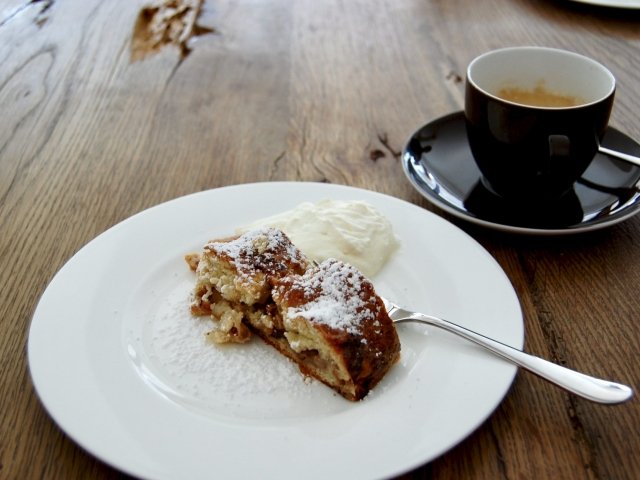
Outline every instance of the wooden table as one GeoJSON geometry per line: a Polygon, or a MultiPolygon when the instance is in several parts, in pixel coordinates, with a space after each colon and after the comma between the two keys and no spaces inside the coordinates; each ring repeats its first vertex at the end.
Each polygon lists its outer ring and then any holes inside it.
{"type": "MultiPolygon", "coordinates": [[[[582,235],[547,238],[507,234],[475,226],[442,213],[413,190],[403,175],[398,156],[408,135],[425,122],[463,107],[465,65],[476,55],[498,47],[529,44],[563,48],[586,54],[610,67],[619,83],[611,124],[640,140],[640,11],[607,9],[561,0],[263,0],[206,0],[200,13],[195,2],[178,2],[188,7],[173,24],[192,36],[151,51],[148,29],[157,12],[138,0],[1,0],[0,5],[0,350],[0,478],[123,478],[121,474],[93,458],[66,437],[42,408],[30,380],[26,355],[28,328],[36,303],[57,270],[87,242],[116,223],[148,207],[188,193],[239,183],[271,181],[315,181],[358,186],[401,198],[443,215],[478,240],[503,267],[521,300],[525,321],[527,350],[586,372],[640,387],[638,348],[640,341],[640,217],[635,217],[606,229],[582,235]]],[[[637,400],[607,408],[572,396],[522,371],[502,404],[480,428],[452,450],[402,478],[573,478],[632,479],[640,474],[640,407],[637,400]]]]}

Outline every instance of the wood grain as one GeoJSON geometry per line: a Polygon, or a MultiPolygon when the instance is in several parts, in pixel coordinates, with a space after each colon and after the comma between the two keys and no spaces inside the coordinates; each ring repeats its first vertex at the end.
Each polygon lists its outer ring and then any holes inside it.
{"type": "MultiPolygon", "coordinates": [[[[527,350],[587,372],[640,387],[638,358],[640,298],[639,217],[592,234],[558,238],[534,238],[489,231],[453,218],[427,203],[412,189],[400,170],[399,155],[409,134],[427,121],[463,107],[464,69],[474,56],[497,47],[528,44],[567,48],[607,64],[619,82],[611,124],[634,138],[640,138],[640,46],[639,11],[610,10],[568,1],[514,0],[296,0],[206,0],[199,13],[197,34],[188,43],[189,53],[170,43],[137,62],[130,58],[136,23],[148,3],[132,0],[0,0],[0,385],[0,478],[126,478],[77,447],[57,428],[40,405],[29,378],[26,351],[29,324],[38,299],[57,270],[87,242],[116,223],[148,207],[184,194],[225,185],[262,181],[300,180],[352,185],[393,195],[434,211],[463,228],[499,261],[520,297],[525,320],[527,350]]],[[[507,397],[490,418],[458,446],[427,465],[402,476],[406,479],[509,479],[532,478],[634,479],[640,471],[640,410],[637,399],[616,407],[601,407],[573,397],[526,373],[520,373],[507,397]]]]}
{"type": "Polygon", "coordinates": [[[198,21],[202,8],[202,0],[159,0],[141,9],[134,25],[131,42],[131,61],[141,60],[157,53],[161,50],[171,46],[178,48],[182,58],[186,57],[191,51],[190,45],[198,36],[213,33],[213,29],[199,25],[198,21]]]}

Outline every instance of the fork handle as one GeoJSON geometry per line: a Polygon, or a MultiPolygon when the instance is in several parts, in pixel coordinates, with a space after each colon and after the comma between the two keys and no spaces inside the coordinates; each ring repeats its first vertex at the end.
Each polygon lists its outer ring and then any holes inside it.
{"type": "Polygon", "coordinates": [[[628,386],[597,378],[578,372],[514,348],[451,322],[438,317],[417,313],[396,322],[415,322],[429,324],[460,336],[485,348],[497,355],[547,380],[564,389],[584,398],[598,403],[609,404],[621,403],[631,398],[634,391],[628,386]]]}

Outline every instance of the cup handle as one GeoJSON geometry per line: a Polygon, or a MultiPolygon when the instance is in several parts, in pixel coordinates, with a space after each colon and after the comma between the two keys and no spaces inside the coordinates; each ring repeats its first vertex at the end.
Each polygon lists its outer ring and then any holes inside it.
{"type": "Polygon", "coordinates": [[[570,155],[570,140],[568,136],[564,135],[549,135],[548,139],[549,149],[549,157],[566,157],[570,155]]]}

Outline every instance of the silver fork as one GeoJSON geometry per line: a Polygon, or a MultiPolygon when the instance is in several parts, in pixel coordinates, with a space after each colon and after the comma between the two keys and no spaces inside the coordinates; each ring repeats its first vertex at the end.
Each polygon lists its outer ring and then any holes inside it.
{"type": "Polygon", "coordinates": [[[381,297],[389,315],[394,323],[415,322],[434,326],[460,336],[485,348],[495,354],[537,375],[566,390],[586,399],[603,404],[613,404],[625,402],[633,396],[633,390],[628,386],[592,377],[529,354],[441,318],[407,310],[381,297]]]}

